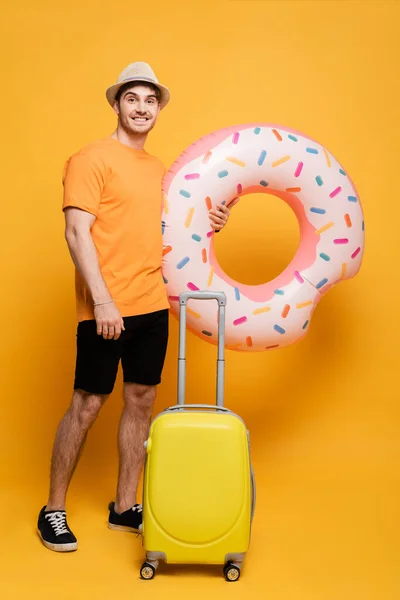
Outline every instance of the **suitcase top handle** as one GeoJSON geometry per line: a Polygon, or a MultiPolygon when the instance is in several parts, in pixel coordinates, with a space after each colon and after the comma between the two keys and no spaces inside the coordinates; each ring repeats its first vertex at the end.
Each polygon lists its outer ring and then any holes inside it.
{"type": "Polygon", "coordinates": [[[219,306],[226,306],[226,294],[223,292],[199,291],[195,291],[191,292],[184,292],[180,294],[179,299],[179,304],[186,306],[189,299],[198,299],[202,300],[213,299],[217,300],[219,306]]]}
{"type": "Polygon", "coordinates": [[[189,299],[204,300],[217,300],[218,304],[218,353],[217,364],[216,387],[216,405],[220,407],[224,405],[224,374],[225,361],[224,357],[225,335],[225,316],[226,296],[224,292],[199,291],[181,293],[179,297],[180,312],[179,325],[179,345],[178,368],[178,405],[183,405],[185,401],[186,375],[186,328],[187,304],[189,299]]]}

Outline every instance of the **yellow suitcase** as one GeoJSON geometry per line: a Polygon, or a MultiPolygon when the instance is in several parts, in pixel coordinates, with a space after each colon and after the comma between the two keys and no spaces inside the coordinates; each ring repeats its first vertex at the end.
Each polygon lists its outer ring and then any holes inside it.
{"type": "Polygon", "coordinates": [[[244,557],[249,545],[252,519],[255,505],[255,488],[249,449],[249,434],[241,418],[223,406],[224,380],[224,327],[226,298],[224,293],[198,292],[180,294],[180,322],[178,388],[178,404],[164,411],[153,420],[147,440],[143,497],[143,542],[146,552],[146,562],[142,565],[140,574],[143,579],[153,579],[160,560],[173,564],[224,564],[224,575],[228,581],[236,581],[239,577],[244,557]],[[186,308],[189,298],[204,299],[216,299],[218,303],[218,318],[217,405],[185,405],[186,337],[186,308]]]}

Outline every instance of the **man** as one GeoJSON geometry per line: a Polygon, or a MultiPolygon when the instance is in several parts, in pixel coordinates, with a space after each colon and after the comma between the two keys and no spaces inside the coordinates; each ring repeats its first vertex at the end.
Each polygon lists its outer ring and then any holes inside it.
{"type": "MultiPolygon", "coordinates": [[[[66,493],[88,431],[113,388],[120,359],[124,378],[124,406],[119,428],[119,471],[116,500],[109,505],[109,528],[137,532],[142,521],[141,505],[136,503],[137,486],[144,459],[143,445],[147,435],[157,388],[160,381],[168,340],[168,301],[161,274],[162,241],[161,232],[161,183],[165,170],[160,160],[146,153],[144,146],[148,135],[155,125],[160,111],[169,101],[169,90],[158,82],[150,66],[138,61],[129,65],[121,74],[117,83],[109,88],[105,95],[118,116],[118,126],[111,136],[90,144],[69,158],[64,169],[64,196],[63,207],[66,223],[66,238],[76,270],[77,329],[77,355],[74,390],[71,404],[60,424],[55,439],[52,458],[49,499],[38,515],[38,533],[47,548],[57,551],[77,550],[77,540],[68,525],[65,510],[66,493]]],[[[224,206],[220,206],[209,214],[212,227],[217,231],[225,225],[230,211],[224,206]]]]}

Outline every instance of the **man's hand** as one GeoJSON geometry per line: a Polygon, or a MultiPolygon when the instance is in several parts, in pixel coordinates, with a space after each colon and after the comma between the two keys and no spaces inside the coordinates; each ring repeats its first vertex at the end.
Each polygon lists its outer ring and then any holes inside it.
{"type": "Polygon", "coordinates": [[[209,211],[209,216],[210,222],[212,229],[220,231],[226,224],[228,220],[230,212],[230,210],[226,205],[220,204],[214,209],[209,211]]]}
{"type": "Polygon", "coordinates": [[[114,302],[93,307],[96,321],[98,335],[102,335],[104,339],[112,339],[117,340],[125,329],[123,320],[119,311],[114,302]]]}

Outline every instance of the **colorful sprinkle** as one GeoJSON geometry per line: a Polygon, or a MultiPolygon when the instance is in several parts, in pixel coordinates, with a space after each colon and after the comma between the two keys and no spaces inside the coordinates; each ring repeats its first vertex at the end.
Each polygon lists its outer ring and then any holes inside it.
{"type": "Polygon", "coordinates": [[[196,234],[192,234],[192,239],[196,241],[196,242],[200,242],[202,238],[201,237],[200,235],[196,234]]]}
{"type": "Polygon", "coordinates": [[[357,197],[355,196],[348,196],[348,201],[352,202],[357,203],[357,197]]]}
{"type": "Polygon", "coordinates": [[[246,165],[246,163],[241,160],[237,159],[239,158],[234,158],[233,156],[229,156],[226,160],[229,160],[229,162],[233,163],[233,164],[238,166],[239,167],[245,167],[246,165]]]}
{"type": "Polygon", "coordinates": [[[291,134],[290,135],[289,133],[288,138],[291,140],[295,142],[299,141],[298,140],[298,138],[291,134]]]}
{"type": "Polygon", "coordinates": [[[278,325],[274,325],[274,330],[281,334],[285,334],[286,333],[285,329],[284,329],[278,325]]]}
{"type": "Polygon", "coordinates": [[[257,135],[260,133],[261,129],[262,128],[257,127],[254,129],[254,133],[257,135]]]}
{"type": "Polygon", "coordinates": [[[170,294],[169,299],[172,301],[179,301],[179,296],[171,296],[170,294]]]}
{"type": "Polygon", "coordinates": [[[323,287],[328,281],[328,280],[329,279],[325,278],[321,280],[316,286],[317,289],[319,289],[323,287]]]}
{"type": "Polygon", "coordinates": [[[285,290],[277,289],[275,291],[274,289],[274,294],[279,295],[284,295],[285,292],[283,291],[285,290]]]}
{"type": "Polygon", "coordinates": [[[297,270],[296,272],[295,270],[294,275],[295,277],[300,283],[304,283],[304,279],[297,270]]]}
{"type": "Polygon", "coordinates": [[[237,144],[239,140],[240,134],[237,132],[233,134],[233,136],[232,140],[234,144],[237,144]]]}
{"type": "Polygon", "coordinates": [[[323,181],[321,177],[322,176],[318,176],[316,177],[316,181],[318,185],[318,186],[322,186],[323,185],[323,181]]]}
{"type": "Polygon", "coordinates": [[[165,221],[162,221],[162,235],[164,235],[165,231],[165,225],[166,227],[165,221]]]}
{"type": "Polygon", "coordinates": [[[188,174],[184,176],[185,180],[189,180],[198,179],[200,178],[200,173],[191,173],[193,174],[188,174]]]}
{"type": "Polygon", "coordinates": [[[168,214],[169,208],[168,198],[166,194],[164,192],[163,194],[163,207],[165,214],[168,214]]]}
{"type": "Polygon", "coordinates": [[[352,223],[351,218],[349,214],[345,214],[345,222],[347,226],[347,227],[351,228],[352,227],[352,223]]]}
{"type": "Polygon", "coordinates": [[[192,207],[188,212],[185,222],[185,228],[189,228],[193,217],[194,211],[195,209],[192,207]]]}
{"type": "Polygon", "coordinates": [[[228,176],[228,174],[229,174],[227,170],[223,170],[219,172],[218,173],[218,177],[221,178],[228,176]]]}
{"type": "Polygon", "coordinates": [[[336,196],[341,192],[342,188],[340,186],[338,187],[329,194],[330,198],[334,198],[336,196]]]}
{"type": "Polygon", "coordinates": [[[324,260],[328,262],[332,259],[328,256],[328,255],[324,253],[320,253],[320,255],[319,256],[324,260]]]}
{"type": "Polygon", "coordinates": [[[191,196],[191,194],[186,190],[181,189],[179,193],[183,196],[187,198],[190,198],[191,196]]]}
{"type": "Polygon", "coordinates": [[[211,337],[212,335],[212,333],[206,330],[202,330],[202,333],[207,336],[211,337]]]}
{"type": "Polygon", "coordinates": [[[253,311],[253,315],[257,315],[269,312],[271,311],[271,307],[270,306],[267,306],[263,307],[256,309],[253,311]]]}
{"type": "Polygon", "coordinates": [[[290,305],[288,304],[287,303],[284,307],[283,311],[282,312],[282,318],[286,318],[289,313],[290,309],[290,305]]]}
{"type": "Polygon", "coordinates": [[[242,186],[243,185],[239,184],[237,186],[237,193],[240,194],[242,193],[242,186]]]}
{"type": "Polygon", "coordinates": [[[282,141],[282,138],[280,134],[277,130],[273,129],[272,130],[273,134],[274,134],[278,141],[282,141]]]}
{"type": "Polygon", "coordinates": [[[358,255],[361,250],[361,249],[359,246],[353,253],[351,256],[352,260],[353,259],[358,255]]]}
{"type": "Polygon", "coordinates": [[[306,150],[307,153],[313,154],[317,154],[320,152],[316,149],[311,147],[307,147],[306,150]]]}
{"type": "Polygon", "coordinates": [[[264,348],[267,350],[277,348],[279,347],[279,344],[275,344],[277,345],[271,345],[264,348]]]}
{"type": "Polygon", "coordinates": [[[311,299],[310,301],[302,302],[303,303],[298,303],[296,306],[297,309],[301,309],[311,305],[313,304],[313,301],[311,299]]]}
{"type": "Polygon", "coordinates": [[[262,150],[260,154],[257,162],[258,166],[262,166],[264,162],[267,155],[267,154],[266,150],[262,150]]]}
{"type": "Polygon", "coordinates": [[[163,277],[163,280],[164,284],[168,284],[168,280],[163,276],[165,275],[161,276],[163,277]]]}
{"type": "Polygon", "coordinates": [[[315,231],[316,235],[319,235],[323,233],[335,225],[333,224],[335,223],[331,222],[329,223],[318,230],[315,231]]]}
{"type": "Polygon", "coordinates": [[[268,187],[269,183],[264,180],[261,180],[260,182],[260,186],[261,185],[264,187],[268,187]]]}
{"type": "Polygon", "coordinates": [[[286,192],[294,193],[302,191],[300,187],[294,187],[292,188],[286,188],[286,192]]]}
{"type": "Polygon", "coordinates": [[[246,344],[248,347],[252,347],[253,343],[252,342],[252,338],[251,336],[247,336],[246,339],[246,344]]]}
{"type": "Polygon", "coordinates": [[[207,164],[209,160],[212,155],[212,153],[211,151],[207,151],[202,160],[203,165],[204,164],[207,164]]]}
{"type": "Polygon", "coordinates": [[[162,256],[164,256],[170,252],[172,251],[172,247],[171,246],[167,246],[165,247],[164,247],[162,252],[162,256]]]}
{"type": "Polygon", "coordinates": [[[330,158],[326,149],[325,148],[323,149],[325,156],[328,168],[330,168],[332,166],[331,163],[330,158]]]}
{"type": "Polygon", "coordinates": [[[212,203],[210,197],[206,197],[205,200],[206,205],[208,210],[211,210],[212,208],[212,203]]]}
{"type": "Polygon", "coordinates": [[[364,231],[365,226],[364,225],[364,221],[362,221],[362,231],[364,231]]]}
{"type": "Polygon", "coordinates": [[[310,210],[310,212],[318,214],[325,214],[326,212],[326,210],[321,208],[316,207],[312,207],[310,210]]]}
{"type": "Polygon", "coordinates": [[[304,163],[303,162],[299,162],[297,166],[296,170],[294,174],[295,177],[299,177],[302,171],[304,163]]]}
{"type": "Polygon", "coordinates": [[[244,316],[233,321],[233,325],[236,326],[237,326],[246,322],[247,322],[247,318],[248,317],[244,316]]]}
{"type": "Polygon", "coordinates": [[[186,257],[182,259],[176,266],[177,269],[182,269],[190,260],[190,258],[188,257],[186,257]]]}
{"type": "Polygon", "coordinates": [[[187,313],[193,316],[198,319],[202,317],[201,316],[200,314],[196,312],[192,309],[188,307],[187,308],[187,313]]]}
{"type": "Polygon", "coordinates": [[[345,274],[346,274],[347,264],[345,263],[342,264],[341,278],[344,278],[345,274]]]}
{"type": "Polygon", "coordinates": [[[246,163],[236,158],[232,157],[227,157],[227,159],[228,161],[241,167],[245,167],[246,165],[246,163]]]}
{"type": "Polygon", "coordinates": [[[235,287],[234,289],[235,293],[235,298],[238,302],[240,299],[240,292],[239,288],[235,287]]]}
{"type": "Polygon", "coordinates": [[[213,266],[211,266],[210,269],[207,285],[209,288],[211,285],[213,280],[214,270],[213,266]]]}
{"type": "Polygon", "coordinates": [[[346,176],[346,173],[343,169],[339,169],[339,171],[342,175],[346,176]]]}
{"type": "Polygon", "coordinates": [[[280,165],[289,160],[290,160],[291,157],[289,156],[285,156],[281,158],[273,163],[272,162],[272,167],[276,167],[280,165]]]}
{"type": "Polygon", "coordinates": [[[204,247],[202,250],[202,261],[203,263],[207,263],[207,251],[204,247]]]}
{"type": "Polygon", "coordinates": [[[307,320],[302,327],[303,330],[306,329],[307,325],[308,327],[309,321],[310,320],[307,320]]]}
{"type": "Polygon", "coordinates": [[[349,242],[348,238],[338,238],[333,240],[334,243],[339,245],[342,244],[347,244],[349,242]]]}
{"type": "Polygon", "coordinates": [[[188,282],[187,285],[188,289],[190,289],[192,291],[199,291],[199,289],[196,285],[191,282],[188,282]]]}
{"type": "Polygon", "coordinates": [[[211,231],[210,231],[206,234],[207,238],[209,238],[213,236],[214,232],[212,229],[211,231]]]}

